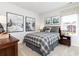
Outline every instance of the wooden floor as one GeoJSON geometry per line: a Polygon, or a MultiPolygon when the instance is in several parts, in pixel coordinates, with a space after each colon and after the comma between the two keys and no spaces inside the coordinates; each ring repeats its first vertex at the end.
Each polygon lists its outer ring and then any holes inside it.
{"type": "MultiPolygon", "coordinates": [[[[59,45],[53,50],[55,51],[51,51],[51,53],[47,56],[79,56],[79,47],[68,47],[63,45],[59,45]]],[[[19,50],[18,54],[19,52],[19,56],[40,56],[40,54],[39,54],[34,51],[33,51],[24,44],[19,44],[18,50],[19,48],[18,52],[19,50]]]]}

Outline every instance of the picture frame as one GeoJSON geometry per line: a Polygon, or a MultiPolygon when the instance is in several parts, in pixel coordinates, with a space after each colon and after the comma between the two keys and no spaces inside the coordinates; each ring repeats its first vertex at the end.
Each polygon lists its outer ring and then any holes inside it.
{"type": "Polygon", "coordinates": [[[26,16],[25,19],[25,29],[26,33],[28,31],[35,31],[35,18],[30,17],[26,16]]]}
{"type": "Polygon", "coordinates": [[[60,17],[58,16],[54,16],[50,17],[47,17],[45,21],[45,25],[59,25],[60,23],[60,17]]]}
{"type": "Polygon", "coordinates": [[[17,14],[9,12],[6,12],[6,31],[9,32],[23,32],[24,30],[24,16],[22,15],[17,14]]]}
{"type": "Polygon", "coordinates": [[[53,19],[51,17],[47,17],[45,23],[45,24],[50,25],[52,24],[51,20],[53,19]]]}
{"type": "Polygon", "coordinates": [[[0,25],[0,33],[1,33],[5,32],[4,28],[1,22],[0,25]]]}
{"type": "Polygon", "coordinates": [[[52,19],[53,20],[53,24],[59,25],[60,23],[60,17],[58,16],[53,16],[52,19]]]}

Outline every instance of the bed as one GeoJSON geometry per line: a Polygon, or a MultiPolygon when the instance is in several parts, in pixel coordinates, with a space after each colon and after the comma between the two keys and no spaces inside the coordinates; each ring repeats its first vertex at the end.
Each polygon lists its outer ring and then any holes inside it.
{"type": "Polygon", "coordinates": [[[51,27],[52,28],[50,32],[48,30],[50,27],[44,27],[44,28],[43,32],[39,32],[31,33],[25,35],[24,38],[23,42],[27,43],[26,44],[26,46],[30,47],[31,49],[39,53],[40,55],[45,56],[49,54],[52,50],[54,50],[55,47],[59,44],[58,41],[60,37],[59,28],[60,27],[51,27]]]}

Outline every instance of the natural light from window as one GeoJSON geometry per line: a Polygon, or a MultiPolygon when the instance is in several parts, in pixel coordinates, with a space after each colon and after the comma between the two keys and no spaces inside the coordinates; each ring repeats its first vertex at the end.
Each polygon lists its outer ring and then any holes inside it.
{"type": "Polygon", "coordinates": [[[73,15],[69,15],[61,17],[61,29],[63,34],[67,35],[71,35],[76,34],[76,30],[77,22],[78,17],[77,14],[71,14],[73,15]]]}

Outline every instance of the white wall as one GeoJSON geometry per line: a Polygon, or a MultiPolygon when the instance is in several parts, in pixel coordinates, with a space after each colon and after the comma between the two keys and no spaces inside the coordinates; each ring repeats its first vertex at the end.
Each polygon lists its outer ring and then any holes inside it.
{"type": "MultiPolygon", "coordinates": [[[[46,17],[57,16],[61,16],[61,17],[66,15],[77,14],[78,14],[78,16],[79,18],[79,9],[79,5],[74,5],[72,6],[66,7],[52,11],[44,14],[41,15],[43,15],[42,20],[44,21],[46,17]]],[[[71,45],[74,46],[79,46],[79,19],[78,17],[78,21],[77,28],[77,32],[78,34],[77,35],[73,35],[71,39],[71,45]]],[[[72,21],[72,20],[71,19],[71,21],[72,21]]],[[[43,23],[44,25],[44,22],[43,23]]]]}
{"type": "MultiPolygon", "coordinates": [[[[0,21],[4,27],[6,31],[6,12],[16,13],[17,14],[24,15],[24,17],[27,16],[36,18],[36,30],[38,27],[39,25],[40,27],[39,23],[38,19],[39,21],[39,15],[31,11],[23,9],[17,6],[10,3],[2,3],[1,1],[0,6],[0,21]]],[[[10,34],[12,35],[20,40],[20,42],[23,40],[24,36],[27,32],[23,31],[24,32],[15,32],[10,34]]],[[[24,21],[25,21],[25,20],[24,19],[24,21]]],[[[24,29],[25,29],[25,28],[24,27],[24,29]]]]}

